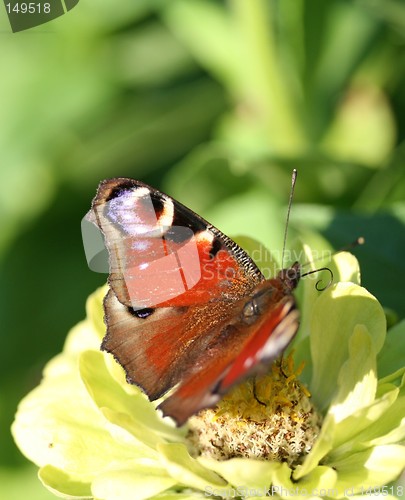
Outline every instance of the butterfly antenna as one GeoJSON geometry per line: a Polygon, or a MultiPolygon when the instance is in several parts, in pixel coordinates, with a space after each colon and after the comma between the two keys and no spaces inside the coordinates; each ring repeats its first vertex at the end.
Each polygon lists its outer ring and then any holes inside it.
{"type": "Polygon", "coordinates": [[[353,249],[356,247],[365,243],[365,238],[363,237],[358,237],[357,239],[352,242],[341,248],[337,251],[332,254],[335,255],[338,253],[349,250],[353,249]]]}
{"type": "Polygon", "coordinates": [[[308,261],[301,265],[301,269],[302,268],[309,265],[321,260],[325,260],[327,258],[331,259],[333,256],[345,251],[351,250],[365,243],[365,238],[363,237],[358,237],[357,239],[348,244],[336,251],[326,257],[327,256],[322,256],[315,259],[311,261],[308,261]]]}
{"type": "Polygon", "coordinates": [[[283,244],[282,255],[281,269],[284,269],[284,259],[286,244],[289,221],[292,203],[297,176],[297,170],[293,169],[292,173],[290,194],[288,204],[287,214],[285,227],[283,244]]]}
{"type": "Polygon", "coordinates": [[[300,275],[300,278],[302,278],[308,275],[309,275],[323,271],[328,271],[330,274],[330,279],[325,286],[321,287],[320,284],[323,280],[322,279],[316,282],[315,288],[319,291],[323,291],[330,287],[333,282],[334,277],[333,273],[331,269],[327,267],[321,267],[323,268],[316,269],[300,275]]]}
{"type": "MultiPolygon", "coordinates": [[[[311,274],[320,272],[321,271],[328,271],[330,274],[330,279],[328,283],[324,286],[320,287],[321,280],[318,281],[315,286],[318,291],[323,291],[329,287],[333,282],[333,273],[331,269],[327,267],[323,267],[318,269],[317,269],[301,274],[301,278],[311,274]]],[[[365,243],[364,237],[359,237],[349,244],[343,247],[339,250],[333,253],[330,258],[335,255],[344,251],[350,250],[356,247],[365,243]]],[[[311,262],[309,261],[302,265],[301,268],[307,265],[309,265],[318,260],[322,260],[326,257],[319,257],[311,262]]]]}

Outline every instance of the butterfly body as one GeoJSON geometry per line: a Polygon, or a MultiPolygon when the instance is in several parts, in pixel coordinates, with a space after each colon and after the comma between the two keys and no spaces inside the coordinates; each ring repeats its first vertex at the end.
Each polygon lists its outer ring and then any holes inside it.
{"type": "Polygon", "coordinates": [[[294,336],[298,327],[298,313],[292,293],[299,280],[299,264],[283,270],[274,278],[266,280],[249,255],[232,240],[192,211],[168,196],[138,181],[118,178],[102,181],[87,218],[101,230],[109,256],[109,291],[104,301],[107,332],[101,348],[112,353],[125,370],[128,382],[140,386],[152,401],[171,391],[159,407],[180,425],[200,409],[214,405],[232,386],[246,378],[266,370],[271,362],[279,356],[294,336]]]}

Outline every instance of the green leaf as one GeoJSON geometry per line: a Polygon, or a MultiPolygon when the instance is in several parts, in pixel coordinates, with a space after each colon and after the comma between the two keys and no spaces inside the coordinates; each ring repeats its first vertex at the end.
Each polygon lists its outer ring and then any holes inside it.
{"type": "MultiPolygon", "coordinates": [[[[364,213],[332,209],[326,206],[302,204],[294,207],[291,218],[293,224],[311,228],[319,232],[338,249],[361,235],[365,238],[365,244],[354,251],[360,263],[362,277],[362,285],[374,295],[384,306],[391,307],[402,317],[404,309],[402,284],[405,280],[405,261],[403,257],[403,249],[405,245],[405,214],[404,203],[398,203],[395,207],[379,212],[373,213],[378,207],[361,207],[364,213]]],[[[348,190],[357,185],[356,192],[367,184],[365,179],[358,180],[344,177],[343,169],[339,169],[345,187],[344,192],[348,195],[348,190]]],[[[376,197],[387,174],[384,168],[381,172],[381,178],[376,179],[374,189],[367,196],[368,201],[373,202],[376,197]]],[[[323,169],[325,177],[324,183],[328,185],[336,185],[327,176],[329,169],[323,169]]],[[[388,194],[400,183],[399,178],[394,178],[393,185],[386,188],[388,194]]],[[[398,174],[403,177],[403,153],[398,165],[398,174]]],[[[322,179],[322,171],[318,176],[322,179]]],[[[401,184],[405,185],[405,178],[401,184]]]]}
{"type": "MultiPolygon", "coordinates": [[[[255,172],[250,170],[248,164],[235,157],[233,151],[221,144],[213,143],[208,143],[195,148],[169,171],[164,180],[164,190],[198,213],[202,215],[213,207],[215,212],[215,207],[229,198],[236,198],[250,190],[260,187],[255,172]]],[[[232,218],[232,213],[227,214],[232,218]]],[[[271,196],[267,196],[267,202],[271,196]]],[[[225,231],[225,227],[220,229],[225,231]]]]}
{"type": "Polygon", "coordinates": [[[385,99],[384,93],[373,87],[366,87],[361,89],[361,94],[355,86],[336,109],[334,119],[322,142],[322,149],[329,155],[337,160],[348,161],[377,168],[383,163],[390,154],[395,143],[396,129],[395,118],[389,101],[385,99]]]}
{"type": "Polygon", "coordinates": [[[269,198],[267,193],[261,189],[256,189],[235,197],[228,199],[217,205],[207,215],[207,219],[222,230],[226,234],[246,236],[257,240],[272,251],[272,255],[281,263],[281,254],[284,229],[284,210],[282,213],[278,204],[273,200],[269,198]]]}
{"type": "Polygon", "coordinates": [[[196,70],[190,55],[183,45],[158,21],[151,21],[140,27],[135,31],[126,31],[117,35],[115,39],[116,43],[116,51],[120,54],[120,58],[116,66],[117,78],[125,81],[127,85],[154,86],[168,83],[182,75],[196,70]],[[155,57],[150,57],[151,53],[155,57]]]}
{"type": "Polygon", "coordinates": [[[280,269],[280,265],[278,261],[274,256],[272,252],[267,249],[263,244],[252,238],[245,236],[235,236],[233,238],[235,242],[243,248],[253,260],[259,268],[266,279],[276,277],[278,272],[280,269]]]}
{"type": "Polygon", "coordinates": [[[404,365],[405,343],[405,320],[396,325],[387,332],[386,340],[382,349],[377,358],[378,366],[378,372],[380,376],[385,376],[392,373],[396,370],[402,368],[404,365]]]}
{"type": "Polygon", "coordinates": [[[295,105],[295,94],[286,83],[288,75],[279,57],[276,35],[272,18],[276,13],[270,4],[261,0],[253,2],[234,1],[229,11],[212,2],[201,0],[179,0],[170,2],[165,17],[171,28],[181,39],[197,59],[210,71],[223,82],[230,92],[241,101],[248,101],[251,108],[261,110],[252,121],[248,114],[232,117],[224,123],[223,132],[230,144],[242,150],[247,136],[256,135],[253,150],[268,148],[279,149],[291,156],[291,150],[301,150],[304,142],[304,135],[295,105]],[[250,134],[253,127],[255,134],[250,134]],[[243,141],[238,141],[238,134],[243,141]]]}
{"type": "Polygon", "coordinates": [[[384,389],[387,387],[403,387],[405,383],[405,365],[403,367],[388,375],[384,377],[379,380],[379,391],[382,391],[384,394],[384,389]]]}
{"type": "Polygon", "coordinates": [[[239,71],[237,61],[238,56],[235,35],[227,12],[221,5],[203,0],[176,0],[168,3],[166,8],[163,12],[163,17],[171,29],[181,40],[202,65],[212,72],[225,82],[234,85],[239,71]]]}
{"type": "MultiPolygon", "coordinates": [[[[316,51],[316,59],[313,66],[308,66],[309,92],[310,104],[319,110],[312,118],[311,123],[314,135],[319,137],[325,130],[330,120],[336,104],[336,95],[341,94],[348,85],[348,81],[369,49],[379,25],[369,16],[365,14],[363,9],[358,4],[335,2],[329,2],[327,5],[320,7],[320,14],[314,7],[312,3],[307,5],[308,15],[306,26],[308,30],[307,36],[312,42],[312,49],[316,51]],[[351,51],[346,51],[342,40],[351,45],[351,51]],[[319,31],[314,31],[313,26],[315,22],[319,31]],[[339,66],[334,63],[340,61],[339,66]]],[[[308,60],[310,61],[312,54],[308,54],[308,60]]]]}

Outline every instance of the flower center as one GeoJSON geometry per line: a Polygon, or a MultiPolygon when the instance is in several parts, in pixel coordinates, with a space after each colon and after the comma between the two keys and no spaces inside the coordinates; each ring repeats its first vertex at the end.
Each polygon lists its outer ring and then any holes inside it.
{"type": "Polygon", "coordinates": [[[303,365],[295,369],[292,354],[274,363],[269,374],[251,379],[236,387],[221,400],[215,408],[204,410],[189,420],[189,432],[187,437],[192,453],[196,456],[200,455],[219,460],[224,460],[235,457],[255,458],[287,462],[291,466],[299,464],[304,456],[310,451],[320,431],[322,419],[312,404],[308,390],[296,377],[302,372],[303,365]]]}

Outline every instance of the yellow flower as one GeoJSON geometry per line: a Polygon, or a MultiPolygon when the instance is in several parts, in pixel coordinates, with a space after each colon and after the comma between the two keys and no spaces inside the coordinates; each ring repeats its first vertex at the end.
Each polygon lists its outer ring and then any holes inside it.
{"type": "Polygon", "coordinates": [[[405,324],[396,325],[389,337],[398,341],[384,345],[386,329],[383,311],[377,300],[359,285],[357,261],[349,253],[335,257],[334,274],[342,280],[321,293],[316,292],[313,282],[303,283],[298,293],[302,316],[300,332],[294,344],[294,354],[287,354],[281,363],[277,361],[269,375],[235,388],[215,409],[207,410],[189,420],[189,425],[178,430],[169,418],[163,418],[148,399],[137,387],[126,384],[124,372],[111,356],[98,350],[106,329],[103,322],[102,301],[106,288],[98,290],[87,302],[87,318],[69,333],[62,353],[47,364],[41,384],[21,401],[12,430],[17,444],[25,455],[39,467],[39,478],[48,489],[63,498],[93,498],[101,500],[157,499],[172,500],[203,498],[261,498],[269,495],[341,498],[378,493],[391,497],[402,496],[401,486],[388,485],[405,468],[405,368],[401,368],[405,334],[405,324]],[[303,359],[307,365],[300,375],[303,359]],[[384,375],[379,381],[376,370],[384,375]]]}

